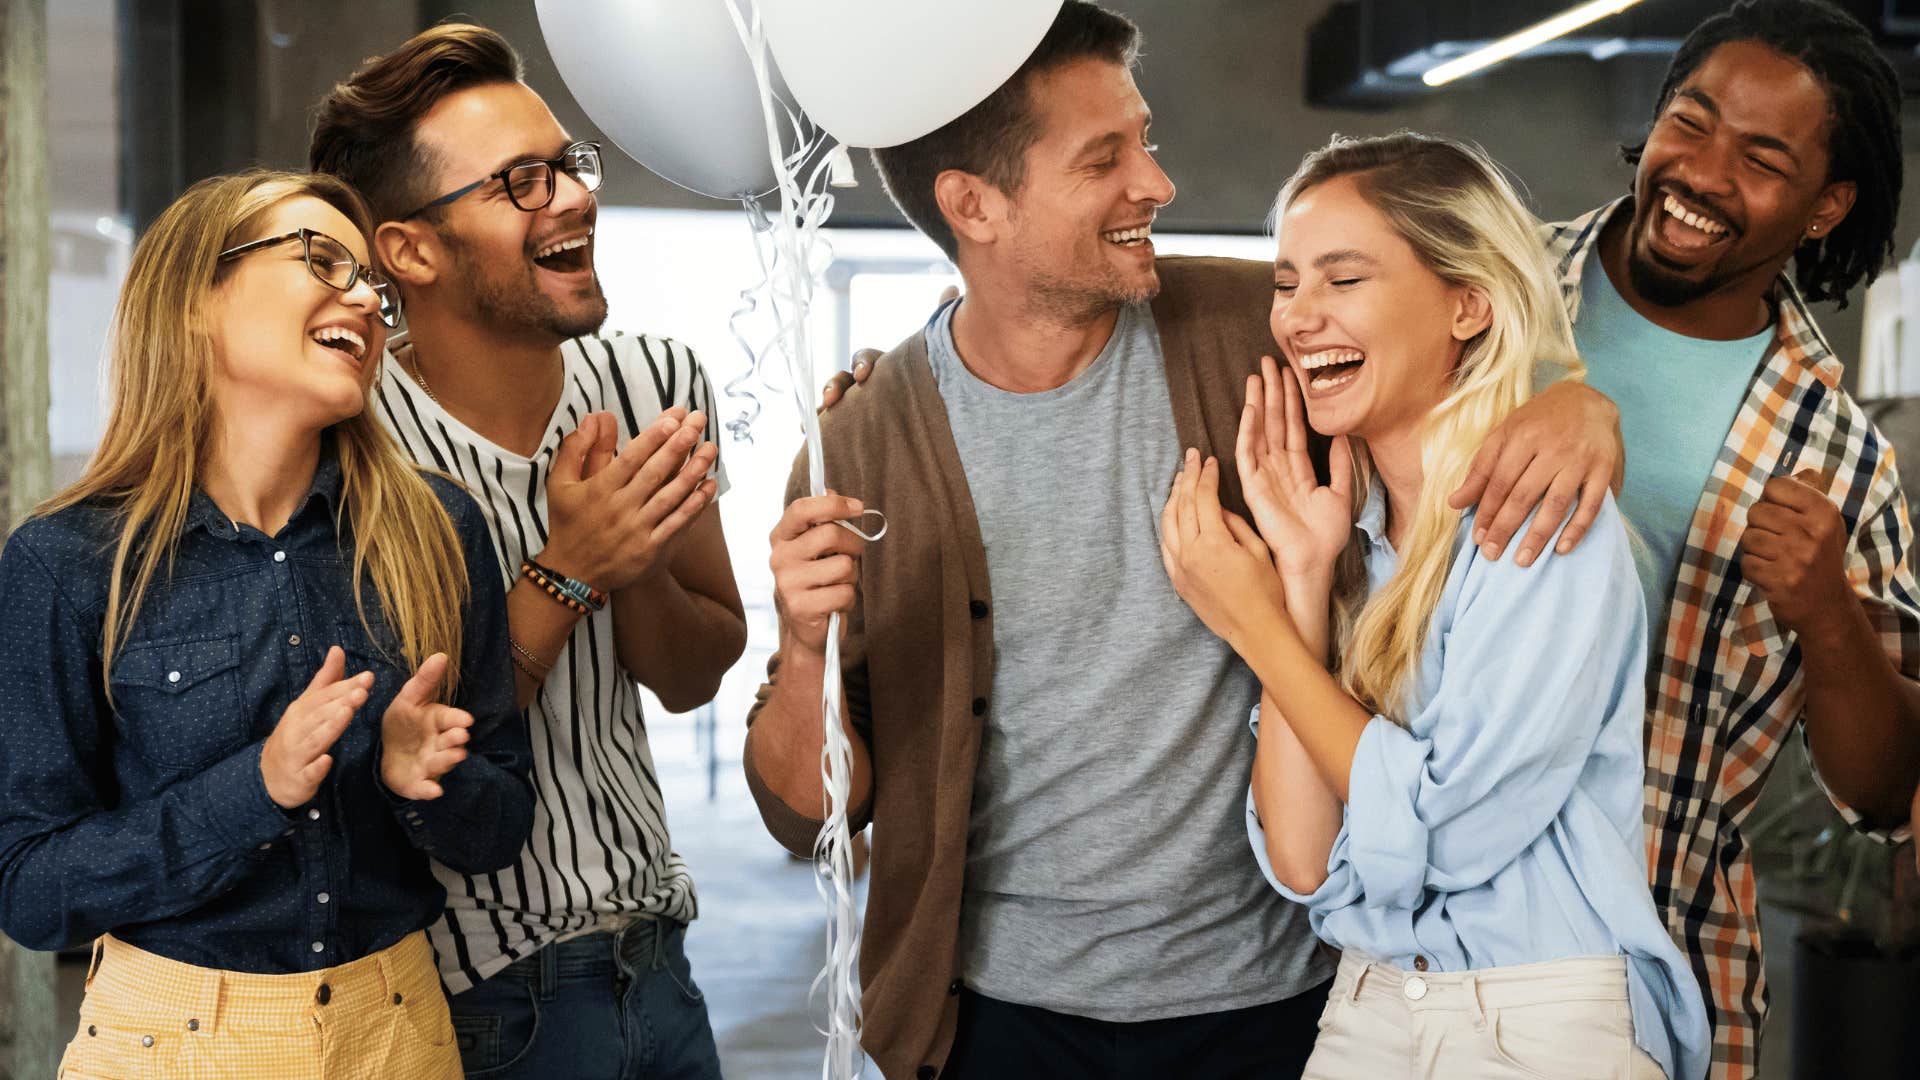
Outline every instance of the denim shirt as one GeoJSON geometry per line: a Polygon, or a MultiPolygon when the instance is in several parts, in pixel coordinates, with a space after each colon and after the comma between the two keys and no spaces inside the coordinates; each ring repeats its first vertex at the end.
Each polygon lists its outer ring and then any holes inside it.
{"type": "MultiPolygon", "coordinates": [[[[1404,725],[1376,715],[1362,733],[1349,776],[1349,796],[1323,884],[1306,896],[1289,890],[1274,875],[1250,791],[1246,815],[1255,858],[1276,890],[1308,907],[1314,931],[1330,943],[1407,969],[1421,955],[1434,971],[1456,972],[1596,955],[1624,957],[1635,1041],[1675,1080],[1699,1080],[1708,1068],[1709,1030],[1700,988],[1654,906],[1647,879],[1644,833],[1643,675],[1647,648],[1644,603],[1623,520],[1609,494],[1587,537],[1572,553],[1548,555],[1532,567],[1481,558],[1470,538],[1473,514],[1462,515],[1451,569],[1405,699],[1404,725]]],[[[1385,536],[1385,498],[1377,481],[1356,526],[1365,549],[1370,593],[1391,579],[1400,561],[1385,536]]]]}
{"type": "Polygon", "coordinates": [[[532,827],[531,751],[523,717],[514,706],[503,588],[483,520],[475,502],[449,480],[426,477],[457,531],[470,586],[456,705],[472,713],[468,758],[442,778],[442,797],[412,802],[390,792],[378,778],[383,713],[409,675],[370,581],[364,588],[371,638],[354,605],[350,525],[334,528],[343,475],[329,447],[304,502],[275,537],[231,521],[203,491],[194,491],[170,575],[163,563],[111,668],[111,700],[103,687],[102,636],[117,523],[111,507],[89,503],[27,521],[8,539],[0,564],[0,930],[32,949],[67,949],[105,933],[173,960],[224,970],[284,974],[339,965],[385,948],[440,916],[445,894],[429,868],[429,857],[471,873],[511,864],[532,827]],[[331,749],[333,762],[314,800],[288,811],[269,798],[260,766],[263,743],[334,645],[346,650],[348,673],[375,672],[369,697],[331,749]]]}

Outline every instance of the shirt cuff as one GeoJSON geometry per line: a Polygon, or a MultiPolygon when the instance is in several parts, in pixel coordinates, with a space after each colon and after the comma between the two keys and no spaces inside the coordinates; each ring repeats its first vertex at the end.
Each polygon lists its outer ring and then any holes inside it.
{"type": "Polygon", "coordinates": [[[1429,830],[1418,814],[1417,802],[1428,758],[1427,746],[1404,728],[1376,715],[1362,732],[1349,777],[1349,796],[1346,809],[1347,857],[1371,906],[1412,909],[1423,897],[1428,865],[1429,830]]]}
{"type": "Polygon", "coordinates": [[[1913,821],[1890,828],[1872,828],[1864,825],[1861,815],[1834,793],[1821,776],[1810,744],[1807,740],[1806,726],[1803,722],[1798,728],[1808,769],[1816,785],[1851,829],[1878,842],[1892,846],[1902,844],[1913,837],[1913,821]]]}
{"type": "Polygon", "coordinates": [[[235,848],[263,850],[290,830],[292,819],[289,813],[273,801],[266,788],[261,763],[264,739],[250,744],[211,767],[196,778],[214,828],[235,848]]]}

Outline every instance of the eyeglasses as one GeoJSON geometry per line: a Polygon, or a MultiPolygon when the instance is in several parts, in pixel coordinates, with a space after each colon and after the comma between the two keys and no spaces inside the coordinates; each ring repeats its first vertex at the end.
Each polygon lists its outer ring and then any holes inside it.
{"type": "Polygon", "coordinates": [[[430,209],[448,204],[496,179],[503,181],[509,200],[522,212],[535,212],[550,204],[557,189],[556,171],[567,173],[589,193],[597,191],[603,181],[601,146],[595,141],[580,141],[567,146],[557,158],[524,160],[433,200],[404,216],[401,220],[408,220],[430,209]]]}
{"type": "Polygon", "coordinates": [[[379,318],[385,326],[392,328],[398,326],[401,310],[401,301],[394,283],[378,270],[361,264],[342,243],[322,233],[304,227],[291,232],[246,243],[221,252],[217,258],[223,262],[251,251],[299,239],[302,244],[306,266],[314,277],[331,288],[344,292],[352,289],[362,278],[370,285],[379,300],[379,318]]]}

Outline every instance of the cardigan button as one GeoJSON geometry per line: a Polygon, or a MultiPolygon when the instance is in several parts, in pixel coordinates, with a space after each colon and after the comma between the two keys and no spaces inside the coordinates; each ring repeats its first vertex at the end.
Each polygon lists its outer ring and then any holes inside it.
{"type": "Polygon", "coordinates": [[[964,987],[961,980],[955,979],[949,984],[948,991],[949,996],[958,996],[964,987]]]}
{"type": "Polygon", "coordinates": [[[975,716],[982,716],[986,713],[988,705],[986,698],[975,698],[972,703],[972,711],[975,716]]]}
{"type": "Polygon", "coordinates": [[[972,600],[969,606],[971,617],[976,620],[985,618],[989,613],[989,607],[985,602],[978,600],[972,600]]]}

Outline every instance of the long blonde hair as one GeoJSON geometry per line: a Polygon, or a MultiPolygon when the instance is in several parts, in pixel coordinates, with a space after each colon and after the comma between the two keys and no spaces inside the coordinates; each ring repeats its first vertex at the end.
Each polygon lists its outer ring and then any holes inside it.
{"type": "MultiPolygon", "coordinates": [[[[1344,689],[1369,708],[1398,719],[1417,668],[1432,618],[1451,570],[1462,512],[1448,507],[1446,497],[1464,481],[1472,459],[1490,432],[1533,394],[1537,370],[1543,363],[1563,369],[1566,378],[1583,378],[1562,296],[1546,259],[1536,222],[1499,168],[1477,148],[1452,140],[1401,131],[1381,138],[1338,138],[1307,157],[1282,190],[1275,207],[1276,231],[1286,208],[1301,194],[1336,177],[1351,176],[1365,200],[1380,212],[1426,267],[1448,284],[1478,290],[1489,300],[1491,325],[1464,344],[1446,398],[1429,412],[1421,438],[1423,482],[1392,579],[1369,597],[1363,551],[1356,543],[1344,550],[1336,571],[1334,637],[1344,689]]],[[[1362,440],[1354,439],[1356,511],[1369,492],[1373,470],[1362,440]]]]}
{"type": "MultiPolygon", "coordinates": [[[[148,590],[163,567],[170,573],[197,480],[208,463],[218,418],[212,403],[214,347],[209,308],[231,265],[219,262],[219,252],[252,239],[271,209],[293,196],[314,196],[343,212],[370,243],[374,223],[361,197],[343,182],[325,175],[257,170],[199,181],[162,213],[137,244],[113,321],[109,349],[110,413],[101,442],[80,479],[34,510],[40,516],[89,501],[112,507],[119,521],[101,646],[104,672],[125,643],[148,590]]],[[[370,580],[410,672],[436,650],[450,658],[444,694],[451,697],[460,668],[462,613],[469,581],[453,523],[436,496],[367,407],[329,428],[342,474],[342,497],[335,520],[336,537],[353,548],[354,601],[363,625],[375,640],[362,586],[370,580]]]]}

